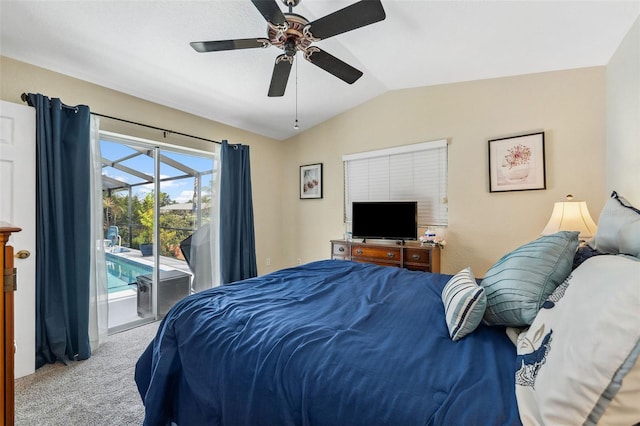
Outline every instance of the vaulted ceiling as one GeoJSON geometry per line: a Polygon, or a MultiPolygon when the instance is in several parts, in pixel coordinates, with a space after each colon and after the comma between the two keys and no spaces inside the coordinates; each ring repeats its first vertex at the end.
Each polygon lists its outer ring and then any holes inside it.
{"type": "MultiPolygon", "coordinates": [[[[606,65],[623,38],[640,14],[640,1],[593,0],[557,1],[518,0],[514,1],[483,1],[381,0],[386,14],[385,20],[314,43],[320,48],[363,72],[363,77],[350,85],[298,56],[290,74],[286,91],[283,97],[267,97],[275,58],[283,52],[276,47],[204,53],[197,53],[188,43],[196,41],[267,37],[267,22],[250,0],[176,1],[2,1],[0,5],[0,52],[4,56],[39,66],[174,108],[276,139],[285,139],[295,134],[293,124],[297,105],[301,132],[390,90],[566,69],[606,65]]],[[[292,11],[312,21],[352,4],[355,0],[304,0],[292,11]]],[[[284,4],[277,0],[283,12],[288,11],[284,4]]]]}

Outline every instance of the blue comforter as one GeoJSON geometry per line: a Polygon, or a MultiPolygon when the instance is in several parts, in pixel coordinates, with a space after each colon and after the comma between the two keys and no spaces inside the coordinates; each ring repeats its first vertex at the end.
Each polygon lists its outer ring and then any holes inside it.
{"type": "Polygon", "coordinates": [[[450,276],[344,261],[327,260],[312,263],[198,293],[179,302],[164,319],[155,338],[136,364],[136,381],[146,409],[145,425],[164,425],[171,421],[179,425],[502,425],[520,424],[515,397],[515,349],[502,328],[479,327],[474,333],[456,342],[451,341],[448,335],[440,293],[450,276]]]}

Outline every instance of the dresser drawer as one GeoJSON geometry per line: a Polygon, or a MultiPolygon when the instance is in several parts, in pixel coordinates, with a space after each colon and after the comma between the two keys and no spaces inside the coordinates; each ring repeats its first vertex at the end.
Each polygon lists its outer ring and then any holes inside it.
{"type": "Polygon", "coordinates": [[[403,262],[404,260],[404,267],[411,270],[415,270],[427,272],[440,272],[440,249],[436,247],[406,247],[404,250],[403,262]]]}
{"type": "Polygon", "coordinates": [[[430,251],[422,249],[414,248],[404,248],[404,259],[405,263],[409,263],[414,264],[427,266],[430,265],[430,251]]]}
{"type": "Polygon", "coordinates": [[[390,263],[395,263],[400,264],[402,256],[401,248],[397,247],[372,246],[362,245],[353,245],[351,249],[351,256],[352,260],[371,261],[376,263],[380,262],[385,264],[390,263]]]}
{"type": "Polygon", "coordinates": [[[336,242],[332,242],[332,259],[350,259],[350,245],[347,243],[336,242]]]}

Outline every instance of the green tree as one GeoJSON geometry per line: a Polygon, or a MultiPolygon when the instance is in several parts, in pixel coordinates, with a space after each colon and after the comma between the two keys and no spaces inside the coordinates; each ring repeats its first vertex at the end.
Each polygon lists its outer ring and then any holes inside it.
{"type": "Polygon", "coordinates": [[[153,242],[153,235],[154,217],[153,213],[154,201],[154,193],[150,191],[140,203],[140,205],[136,210],[138,223],[140,224],[141,228],[134,240],[135,246],[139,247],[140,244],[153,242]]]}
{"type": "MultiPolygon", "coordinates": [[[[111,221],[106,224],[114,224],[119,227],[119,231],[124,245],[128,246],[130,240],[132,248],[139,248],[141,244],[150,243],[154,240],[153,236],[154,218],[153,211],[155,194],[151,192],[141,199],[136,195],[130,197],[121,193],[103,196],[103,204],[105,208],[105,217],[109,217],[111,221]],[[129,217],[129,204],[131,204],[131,217],[129,217]],[[132,229],[131,239],[129,233],[130,225],[132,229]]],[[[179,248],[180,242],[192,234],[194,227],[194,213],[189,210],[169,210],[161,213],[158,220],[160,229],[160,241],[158,245],[161,255],[182,258],[182,254],[179,248]]],[[[159,198],[160,207],[175,204],[168,193],[161,192],[159,198]]],[[[211,202],[206,195],[203,199],[203,204],[211,202]]]]}
{"type": "Polygon", "coordinates": [[[125,192],[121,191],[112,194],[111,197],[116,206],[116,208],[120,213],[114,217],[114,223],[119,229],[119,233],[122,238],[122,245],[126,246],[130,246],[129,232],[130,234],[129,223],[130,218],[129,213],[129,200],[128,191],[125,192]]]}
{"type": "Polygon", "coordinates": [[[193,215],[191,211],[170,211],[161,213],[159,223],[160,223],[161,251],[163,255],[182,258],[182,253],[179,247],[180,243],[193,232],[193,215]]]}
{"type": "Polygon", "coordinates": [[[104,216],[106,223],[104,227],[106,231],[106,229],[113,224],[114,225],[116,224],[118,216],[123,214],[124,210],[123,210],[121,205],[116,201],[114,197],[110,196],[104,196],[103,199],[104,216]]]}

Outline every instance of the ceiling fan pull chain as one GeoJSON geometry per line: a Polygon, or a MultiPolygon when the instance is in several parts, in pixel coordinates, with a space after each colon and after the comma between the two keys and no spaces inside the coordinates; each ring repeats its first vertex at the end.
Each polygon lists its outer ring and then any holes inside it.
{"type": "Polygon", "coordinates": [[[294,129],[297,130],[299,129],[298,114],[298,63],[296,60],[295,66],[296,70],[295,79],[295,116],[294,129]]]}

